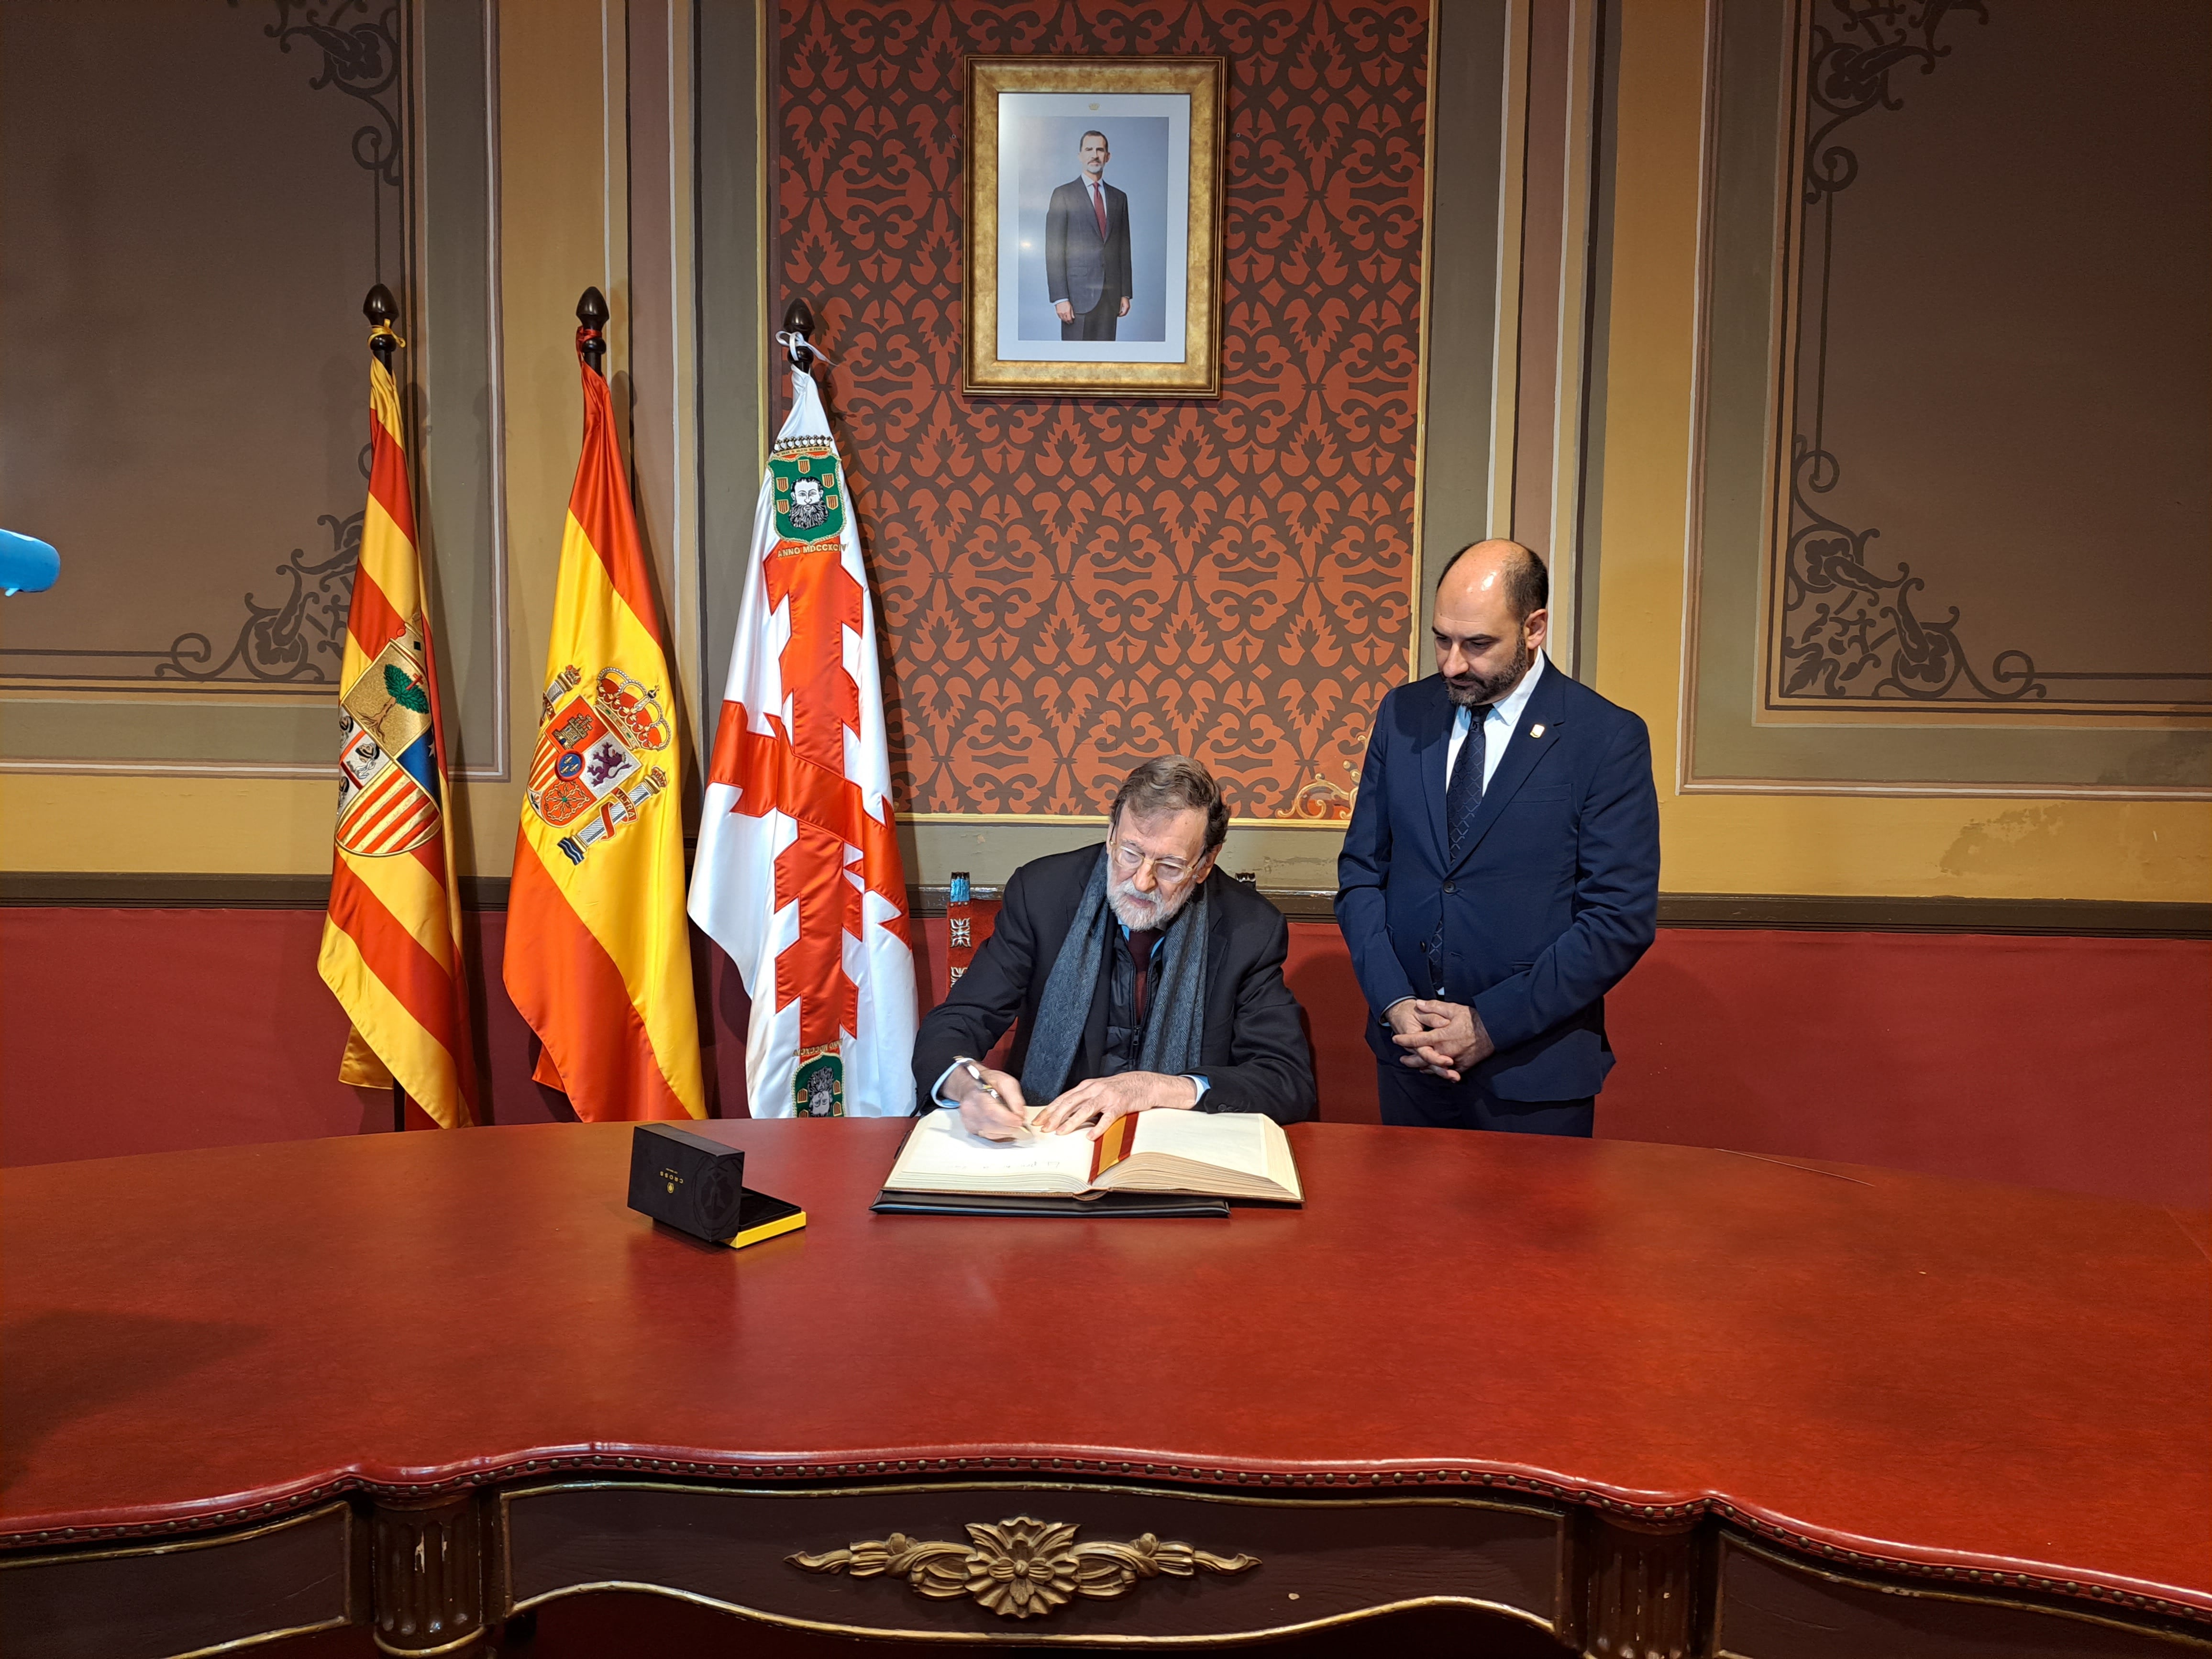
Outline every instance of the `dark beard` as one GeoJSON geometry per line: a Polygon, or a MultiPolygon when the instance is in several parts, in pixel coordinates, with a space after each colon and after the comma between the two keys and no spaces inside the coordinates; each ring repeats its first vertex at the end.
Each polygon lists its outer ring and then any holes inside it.
{"type": "Polygon", "coordinates": [[[1470,675],[1462,679],[1446,678],[1449,699],[1454,705],[1471,707],[1491,705],[1504,697],[1517,685],[1533,663],[1534,652],[1524,637],[1517,643],[1515,657],[1504,670],[1493,676],[1470,675]]]}

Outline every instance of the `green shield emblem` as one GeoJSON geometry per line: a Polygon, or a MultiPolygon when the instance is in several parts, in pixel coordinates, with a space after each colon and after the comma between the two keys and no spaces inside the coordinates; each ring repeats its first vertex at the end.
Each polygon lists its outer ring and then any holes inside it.
{"type": "Polygon", "coordinates": [[[831,1117],[845,1115],[842,1058],[836,1045],[824,1045],[819,1049],[802,1050],[793,1079],[794,1113],[798,1116],[831,1117]]]}
{"type": "Polygon", "coordinates": [[[845,520],[845,507],[835,453],[827,441],[813,441],[780,448],[770,457],[769,469],[774,486],[778,538],[811,544],[841,536],[845,520]]]}

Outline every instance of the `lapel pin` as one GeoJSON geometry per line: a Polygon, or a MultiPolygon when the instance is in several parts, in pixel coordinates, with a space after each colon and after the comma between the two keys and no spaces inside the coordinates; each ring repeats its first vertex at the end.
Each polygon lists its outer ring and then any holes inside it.
{"type": "Polygon", "coordinates": [[[1540,738],[1544,734],[1547,728],[1543,723],[1536,723],[1530,728],[1529,736],[1533,738],[1540,738]]]}

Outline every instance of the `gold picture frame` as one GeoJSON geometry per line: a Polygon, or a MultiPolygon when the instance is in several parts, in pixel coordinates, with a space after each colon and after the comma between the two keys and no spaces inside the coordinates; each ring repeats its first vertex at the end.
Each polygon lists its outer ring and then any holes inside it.
{"type": "Polygon", "coordinates": [[[1221,58],[967,57],[966,307],[962,388],[968,394],[1208,398],[1220,395],[1222,182],[1226,120],[1226,61],[1221,58]],[[1120,305],[1112,338],[1068,339],[1051,289],[1066,281],[1064,235],[1048,256],[1047,223],[1057,173],[1081,184],[1080,143],[1084,127],[1122,132],[1123,172],[1109,161],[1089,177],[1114,189],[1092,194],[1109,270],[1117,253],[1133,293],[1101,289],[1091,316],[1120,305]]]}

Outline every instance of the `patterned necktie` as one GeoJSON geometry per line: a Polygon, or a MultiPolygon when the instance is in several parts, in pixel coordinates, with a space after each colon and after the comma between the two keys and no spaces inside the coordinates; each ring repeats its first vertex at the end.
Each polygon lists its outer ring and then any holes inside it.
{"type": "Polygon", "coordinates": [[[1469,708],[1469,730],[1461,747],[1449,781],[1445,803],[1450,858],[1458,860],[1480,807],[1482,795],[1485,753],[1485,730],[1488,705],[1469,708]]]}

